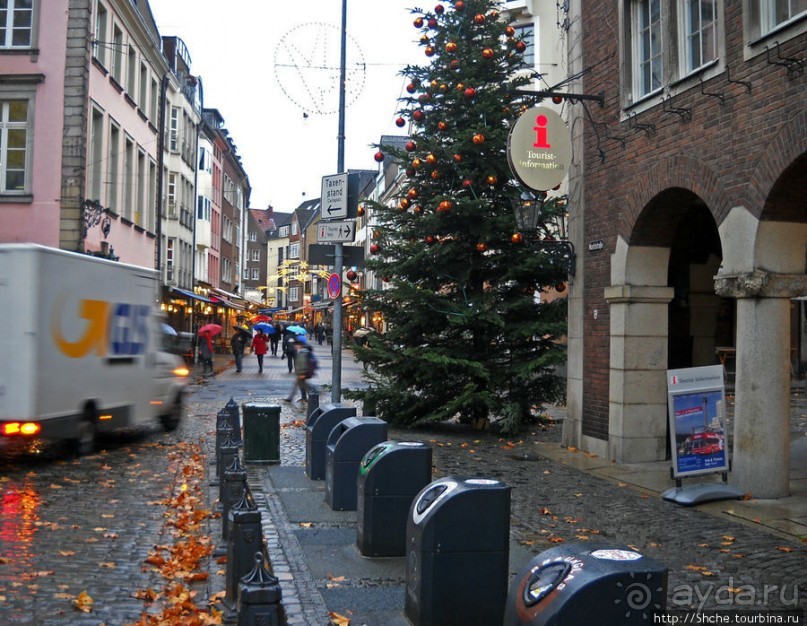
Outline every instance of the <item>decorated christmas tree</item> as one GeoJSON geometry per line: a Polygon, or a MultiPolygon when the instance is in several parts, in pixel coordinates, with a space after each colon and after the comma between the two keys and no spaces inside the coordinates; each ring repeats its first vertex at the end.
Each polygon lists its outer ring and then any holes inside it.
{"type": "MultiPolygon", "coordinates": [[[[515,432],[535,419],[539,402],[556,400],[563,395],[564,383],[556,374],[556,367],[564,362],[565,301],[545,303],[545,290],[564,285],[566,274],[554,256],[528,245],[533,233],[518,233],[513,211],[525,192],[513,179],[507,162],[507,135],[521,112],[532,104],[513,92],[532,80],[521,59],[526,45],[503,19],[497,2],[490,0],[452,0],[427,11],[413,9],[414,27],[419,30],[426,64],[403,69],[409,82],[396,123],[411,130],[405,149],[379,144],[376,160],[394,159],[403,164],[407,175],[393,204],[367,203],[376,223],[367,267],[384,280],[383,288],[362,292],[362,307],[383,313],[386,329],[357,350],[359,358],[367,364],[371,387],[359,394],[386,421],[403,425],[455,419],[483,428],[493,421],[504,432],[515,432]]],[[[548,200],[542,206],[542,219],[549,220],[564,209],[561,201],[548,200]]]]}

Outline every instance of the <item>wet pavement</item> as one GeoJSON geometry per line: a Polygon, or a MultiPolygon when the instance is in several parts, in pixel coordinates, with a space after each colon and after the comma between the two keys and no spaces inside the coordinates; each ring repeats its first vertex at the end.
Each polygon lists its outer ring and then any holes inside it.
{"type": "MultiPolygon", "coordinates": [[[[294,382],[281,358],[268,358],[263,374],[258,374],[256,362],[247,355],[243,373],[235,373],[226,357],[217,359],[218,376],[195,379],[188,398],[186,419],[175,433],[163,433],[157,426],[103,440],[100,453],[78,459],[66,457],[59,446],[47,446],[36,452],[4,451],[0,461],[0,614],[3,624],[128,624],[163,610],[171,583],[149,560],[158,548],[179,542],[167,503],[187,485],[212,509],[219,492],[204,479],[190,483],[187,460],[194,455],[212,459],[216,415],[226,402],[267,402],[281,405],[280,464],[248,464],[249,483],[262,512],[262,527],[274,574],[279,577],[288,624],[328,624],[331,613],[345,615],[353,625],[404,624],[405,567],[402,557],[363,558],[356,547],[356,512],[331,511],[324,501],[324,483],[305,478],[305,405],[282,402],[294,382]],[[84,591],[93,601],[91,612],[82,612],[75,606],[84,591]],[[163,595],[150,603],[147,589],[163,595]]],[[[515,576],[531,557],[561,543],[627,545],[669,567],[668,608],[761,610],[807,608],[807,550],[800,524],[807,499],[801,490],[807,480],[807,468],[794,467],[794,497],[783,506],[779,501],[725,502],[686,508],[661,500],[659,491],[670,486],[664,463],[622,468],[590,455],[560,448],[560,423],[550,420],[513,441],[455,426],[434,427],[426,431],[389,430],[389,439],[424,441],[433,447],[433,476],[481,476],[499,479],[511,487],[511,576],[515,576]]],[[[205,575],[188,576],[187,586],[201,611],[224,589],[224,565],[210,557],[198,566],[205,575]]],[[[794,389],[794,443],[800,446],[807,421],[803,394],[794,389]]],[[[361,384],[361,367],[343,353],[342,385],[353,387],[361,384]]],[[[203,520],[197,535],[219,540],[221,523],[215,516],[203,520]]],[[[317,383],[326,383],[331,369],[325,349],[316,350],[321,363],[317,383]]],[[[562,420],[562,408],[546,412],[562,420]]],[[[322,392],[320,403],[331,401],[329,392],[322,392]]]]}

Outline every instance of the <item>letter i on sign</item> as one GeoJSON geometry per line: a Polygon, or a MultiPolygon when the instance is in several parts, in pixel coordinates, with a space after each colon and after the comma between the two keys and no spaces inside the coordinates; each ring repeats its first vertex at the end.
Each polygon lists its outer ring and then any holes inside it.
{"type": "Polygon", "coordinates": [[[536,134],[536,140],[532,147],[539,148],[550,149],[551,145],[548,143],[547,128],[548,121],[546,116],[542,115],[538,115],[536,118],[536,126],[532,127],[536,134]]]}

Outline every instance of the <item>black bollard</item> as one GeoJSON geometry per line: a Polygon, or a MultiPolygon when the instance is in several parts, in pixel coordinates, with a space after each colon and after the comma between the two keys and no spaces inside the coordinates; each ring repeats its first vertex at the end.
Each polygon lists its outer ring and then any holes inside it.
{"type": "Polygon", "coordinates": [[[313,386],[308,395],[308,400],[306,414],[306,420],[310,417],[313,412],[319,408],[320,403],[319,392],[318,388],[313,388],[313,386]]]}
{"type": "Polygon", "coordinates": [[[239,580],[248,574],[254,562],[254,555],[257,550],[263,552],[263,541],[260,511],[250,497],[246,493],[243,499],[229,510],[229,535],[227,547],[226,580],[226,588],[225,597],[222,602],[225,609],[225,622],[236,610],[239,580]]]}
{"type": "Polygon", "coordinates": [[[219,412],[219,419],[217,422],[216,436],[215,453],[215,461],[216,469],[215,474],[210,483],[211,486],[218,486],[221,472],[221,448],[225,441],[232,436],[232,429],[226,417],[223,412],[219,412]]]}
{"type": "Polygon", "coordinates": [[[246,470],[241,463],[239,458],[236,454],[231,464],[226,470],[224,476],[224,488],[221,501],[222,507],[222,532],[220,545],[215,548],[214,556],[222,556],[227,554],[227,542],[229,535],[229,512],[233,506],[240,502],[249,490],[246,470]]]}
{"type": "Polygon", "coordinates": [[[240,445],[243,443],[241,428],[241,423],[239,407],[232,397],[226,404],[223,410],[226,412],[229,418],[229,422],[234,434],[233,439],[236,442],[240,445]]]}
{"type": "Polygon", "coordinates": [[[238,597],[238,626],[280,626],[280,616],[282,591],[280,587],[278,578],[271,575],[266,566],[263,553],[259,551],[254,554],[255,565],[251,572],[242,578],[239,584],[238,597]]]}
{"type": "Polygon", "coordinates": [[[225,426],[229,426],[229,420],[227,412],[223,409],[217,413],[216,426],[216,434],[214,450],[215,454],[214,459],[210,460],[212,465],[218,462],[218,450],[224,438],[224,430],[225,426]]]}
{"type": "Polygon", "coordinates": [[[217,510],[221,510],[223,505],[225,485],[225,473],[227,469],[233,463],[233,459],[239,456],[239,445],[233,441],[231,436],[227,436],[220,449],[220,454],[218,468],[219,494],[217,510]]]}

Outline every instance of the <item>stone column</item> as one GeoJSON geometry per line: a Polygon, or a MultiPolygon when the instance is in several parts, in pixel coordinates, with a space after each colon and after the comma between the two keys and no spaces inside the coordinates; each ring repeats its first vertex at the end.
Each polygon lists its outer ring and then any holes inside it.
{"type": "Polygon", "coordinates": [[[605,296],[610,308],[611,329],[610,348],[609,459],[622,463],[662,460],[666,458],[667,407],[666,376],[668,360],[668,305],[675,292],[671,287],[620,285],[606,288],[605,296]]]}
{"type": "Polygon", "coordinates": [[[716,278],[717,294],[737,298],[737,365],[735,383],[735,396],[732,482],[755,498],[779,498],[789,496],[790,447],[789,443],[790,405],[789,322],[790,294],[802,290],[804,276],[780,275],[757,271],[730,276],[720,275],[716,278]]]}

